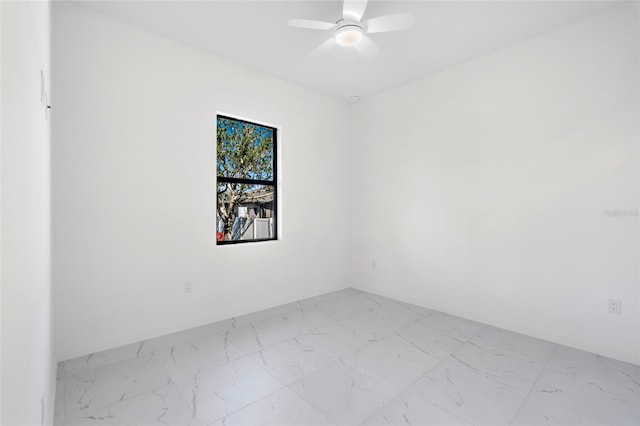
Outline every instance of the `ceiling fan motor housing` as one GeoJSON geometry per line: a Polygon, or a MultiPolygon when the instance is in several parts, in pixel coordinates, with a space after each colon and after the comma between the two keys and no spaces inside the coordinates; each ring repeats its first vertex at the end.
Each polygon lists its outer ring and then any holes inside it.
{"type": "Polygon", "coordinates": [[[341,20],[336,23],[337,27],[334,34],[334,37],[337,43],[342,46],[353,46],[361,42],[364,36],[365,31],[360,23],[350,22],[343,20],[341,20]]]}

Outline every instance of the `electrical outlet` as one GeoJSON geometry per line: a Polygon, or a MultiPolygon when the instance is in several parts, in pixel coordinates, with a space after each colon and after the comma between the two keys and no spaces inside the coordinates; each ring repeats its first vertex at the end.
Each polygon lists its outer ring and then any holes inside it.
{"type": "Polygon", "coordinates": [[[184,282],[184,293],[192,293],[193,289],[192,287],[192,283],[191,281],[188,281],[184,282]]]}
{"type": "Polygon", "coordinates": [[[619,299],[609,299],[608,304],[608,311],[610,314],[614,314],[621,315],[621,300],[619,299]]]}
{"type": "Polygon", "coordinates": [[[375,260],[372,260],[371,263],[371,269],[374,270],[377,268],[377,264],[375,260]]]}

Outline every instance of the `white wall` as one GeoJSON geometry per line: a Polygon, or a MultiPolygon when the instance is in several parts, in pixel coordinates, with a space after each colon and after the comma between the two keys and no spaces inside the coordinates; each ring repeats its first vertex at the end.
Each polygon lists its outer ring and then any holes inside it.
{"type": "Polygon", "coordinates": [[[353,129],[351,189],[351,281],[355,287],[632,362],[640,363],[639,258],[638,217],[607,217],[608,210],[637,210],[639,197],[639,130],[638,3],[631,3],[446,70],[352,106],[353,129]],[[607,314],[607,298],[622,298],[622,316],[607,314]]]}
{"type": "MultiPolygon", "coordinates": [[[[2,94],[2,20],[2,8],[0,4],[0,321],[2,317],[2,246],[1,242],[2,236],[2,207],[1,209],[2,201],[2,195],[1,191],[2,179],[2,158],[1,154],[2,150],[2,105],[3,101],[2,94]]],[[[2,419],[2,328],[0,322],[0,423],[2,419]]]]}
{"type": "MultiPolygon", "coordinates": [[[[2,163],[1,159],[2,145],[2,98],[2,83],[1,85],[2,77],[2,8],[0,4],[0,321],[2,317],[2,246],[1,242],[2,236],[2,207],[1,209],[2,199],[1,187],[2,181],[2,169],[1,165],[2,163]]],[[[0,423],[2,419],[2,328],[0,322],[0,423]]]]}
{"type": "Polygon", "coordinates": [[[1,291],[2,295],[1,324],[2,355],[1,364],[2,414],[0,424],[5,425],[41,425],[41,399],[44,399],[44,423],[52,424],[55,366],[53,349],[52,306],[50,271],[50,149],[49,126],[41,100],[41,69],[48,81],[49,71],[49,4],[45,2],[23,2],[1,1],[0,5],[1,15],[1,122],[1,203],[1,291]]]}
{"type": "Polygon", "coordinates": [[[347,105],[72,5],[56,3],[53,7],[53,86],[56,105],[53,125],[53,279],[56,290],[57,350],[62,360],[345,287],[348,273],[347,214],[347,105]],[[216,247],[215,238],[215,116],[217,111],[280,126],[282,235],[281,241],[216,247]],[[183,294],[183,281],[193,281],[193,294],[183,294]]]}

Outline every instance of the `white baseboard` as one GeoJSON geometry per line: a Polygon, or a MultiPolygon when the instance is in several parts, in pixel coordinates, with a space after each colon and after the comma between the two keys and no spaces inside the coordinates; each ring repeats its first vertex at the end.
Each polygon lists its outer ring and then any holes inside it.
{"type": "MultiPolygon", "coordinates": [[[[466,319],[486,324],[503,329],[537,338],[610,358],[640,366],[640,351],[627,351],[609,347],[598,342],[580,339],[537,327],[528,324],[497,317],[483,312],[472,312],[460,309],[454,306],[437,303],[431,300],[416,298],[408,298],[392,290],[388,291],[372,291],[364,286],[354,286],[353,288],[374,294],[453,315],[466,319]]],[[[639,340],[636,345],[640,345],[639,340]]]]}
{"type": "Polygon", "coordinates": [[[328,289],[319,294],[303,294],[302,292],[286,296],[276,296],[266,300],[238,305],[220,311],[212,312],[205,316],[189,318],[174,323],[171,329],[162,328],[152,329],[125,330],[120,334],[112,336],[97,336],[92,339],[81,342],[75,345],[56,352],[58,362],[130,344],[208,324],[230,318],[263,310],[315,296],[347,288],[348,285],[328,289]]]}

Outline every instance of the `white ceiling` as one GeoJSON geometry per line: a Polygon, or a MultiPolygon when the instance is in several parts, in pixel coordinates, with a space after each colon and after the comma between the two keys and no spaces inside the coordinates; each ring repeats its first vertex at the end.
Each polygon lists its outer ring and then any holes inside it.
{"type": "Polygon", "coordinates": [[[415,15],[415,27],[401,32],[374,34],[370,35],[382,52],[374,59],[366,59],[350,48],[338,47],[322,57],[309,57],[308,53],[331,36],[331,31],[308,30],[289,27],[287,23],[290,18],[307,18],[334,22],[341,17],[342,5],[341,1],[274,1],[270,0],[248,1],[118,1],[79,1],[82,6],[125,22],[311,89],[345,100],[354,95],[363,98],[558,27],[576,20],[599,13],[620,3],[612,1],[450,1],[370,1],[363,19],[394,13],[409,12],[415,15]]]}

